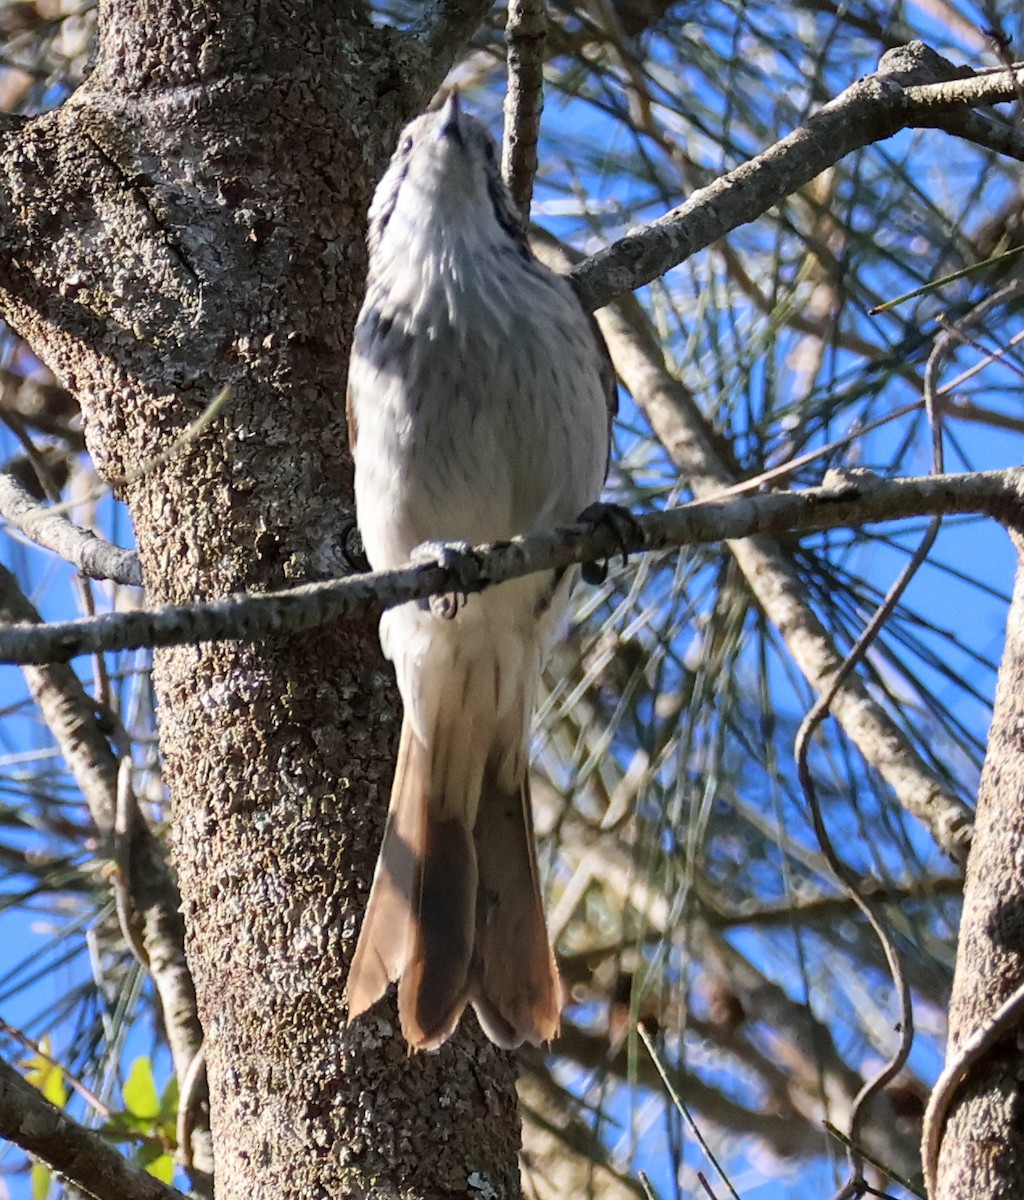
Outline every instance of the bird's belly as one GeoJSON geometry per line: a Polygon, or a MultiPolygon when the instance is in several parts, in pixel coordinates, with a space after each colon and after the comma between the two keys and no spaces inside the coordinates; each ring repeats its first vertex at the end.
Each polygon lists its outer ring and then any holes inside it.
{"type": "MultiPolygon", "coordinates": [[[[577,414],[580,383],[568,364],[556,363],[541,369],[519,353],[486,353],[470,341],[460,352],[437,341],[423,344],[413,362],[406,362],[401,373],[378,372],[372,400],[359,410],[356,493],[359,526],[373,568],[386,569],[407,561],[413,548],[427,540],[464,540],[474,544],[501,539],[571,521],[597,496],[603,471],[603,448],[587,444],[586,429],[595,425],[594,413],[577,414]]],[[[596,374],[590,389],[596,403],[604,404],[596,374]]]]}

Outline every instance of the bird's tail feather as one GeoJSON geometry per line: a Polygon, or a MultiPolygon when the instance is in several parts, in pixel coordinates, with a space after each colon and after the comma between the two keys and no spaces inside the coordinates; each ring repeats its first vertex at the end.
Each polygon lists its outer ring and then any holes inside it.
{"type": "Polygon", "coordinates": [[[403,725],[387,821],[359,938],[346,985],[349,1021],[371,1007],[386,990],[389,982],[403,976],[411,958],[413,930],[411,916],[418,901],[422,847],[424,843],[427,808],[425,801],[429,784],[429,766],[425,753],[406,720],[403,725]]]}
{"type": "Polygon", "coordinates": [[[504,745],[510,736],[522,741],[522,721],[505,722],[507,737],[496,736],[485,761],[478,803],[453,803],[438,763],[464,762],[465,749],[437,743],[473,730],[470,722],[441,722],[429,752],[405,719],[385,835],[347,986],[349,1020],[367,1010],[396,978],[402,1031],[412,1049],[436,1049],[452,1034],[467,1003],[472,1003],[489,1038],[505,1047],[548,1041],[557,1033],[562,991],[547,935],[537,878],[525,761],[521,748],[504,745]],[[510,761],[520,762],[517,781],[508,779],[510,761]]]}
{"type": "Polygon", "coordinates": [[[479,879],[477,895],[474,971],[472,1001],[481,1024],[492,1041],[508,1048],[525,1040],[537,1046],[557,1036],[562,1000],[562,988],[547,932],[539,888],[527,773],[514,791],[503,789],[494,771],[486,770],[474,835],[479,879]]]}

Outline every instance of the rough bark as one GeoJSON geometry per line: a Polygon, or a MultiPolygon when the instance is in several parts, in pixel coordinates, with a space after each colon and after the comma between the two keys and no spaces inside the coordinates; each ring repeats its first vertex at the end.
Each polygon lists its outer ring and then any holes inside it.
{"type": "MultiPolygon", "coordinates": [[[[1024,844],[1024,568],[1019,564],[1016,585],[1007,620],[1007,638],[1000,671],[986,760],[980,785],[977,816],[964,889],[964,903],[950,1010],[948,1060],[955,1060],[963,1044],[984,1026],[1024,979],[1024,873],[1021,868],[1021,848],[1024,844]]],[[[965,1197],[1014,1200],[1024,1194],[1024,1154],[1020,1153],[1024,1087],[1024,1034],[1018,1026],[971,1068],[950,1098],[938,1161],[937,1200],[965,1197]]],[[[1019,556],[1024,548],[1024,536],[1014,535],[1019,556]]]]}
{"type": "MultiPolygon", "coordinates": [[[[158,603],[262,590],[340,573],[350,484],[343,402],[349,335],[362,292],[364,218],[371,190],[401,121],[424,100],[444,65],[425,57],[443,42],[372,27],[360,7],[336,0],[177,0],[106,0],[95,70],[85,85],[52,114],[4,127],[0,156],[0,304],[5,315],[81,402],[90,453],[109,479],[132,476],[141,462],[153,467],[120,489],[133,517],[147,589],[158,603]],[[207,428],[164,461],[159,457],[227,383],[231,401],[207,428]]],[[[397,706],[370,618],[295,635],[162,651],[155,660],[162,746],[174,812],[174,847],[200,1015],[205,1030],[219,1197],[441,1195],[479,1187],[498,1197],[516,1193],[518,1129],[512,1061],[488,1045],[471,1025],[439,1055],[409,1059],[393,1025],[377,1014],[347,1030],[341,992],[379,838],[392,765],[397,706]]]]}

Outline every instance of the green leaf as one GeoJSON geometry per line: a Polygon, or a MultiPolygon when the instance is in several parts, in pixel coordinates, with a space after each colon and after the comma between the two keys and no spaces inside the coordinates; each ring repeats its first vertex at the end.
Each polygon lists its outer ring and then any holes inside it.
{"type": "Polygon", "coordinates": [[[36,1163],[31,1167],[31,1186],[32,1200],[46,1200],[51,1180],[51,1172],[43,1165],[36,1163]]]}
{"type": "Polygon", "coordinates": [[[145,1167],[148,1172],[165,1184],[172,1185],[174,1172],[174,1158],[169,1154],[165,1152],[145,1167]]]}
{"type": "Polygon", "coordinates": [[[133,1063],[122,1090],[122,1094],[126,1109],[131,1115],[145,1121],[155,1121],[160,1113],[160,1102],[152,1072],[152,1064],[149,1058],[140,1055],[133,1063]]]}
{"type": "Polygon", "coordinates": [[[135,1162],[150,1174],[167,1184],[171,1184],[173,1180],[174,1168],[174,1159],[167,1151],[163,1142],[158,1138],[150,1138],[140,1147],[135,1156],[135,1162]]]}
{"type": "Polygon", "coordinates": [[[64,1070],[50,1058],[51,1045],[49,1037],[44,1035],[39,1044],[41,1053],[33,1054],[26,1062],[26,1079],[42,1093],[44,1097],[58,1108],[63,1108],[66,1104],[70,1093],[64,1084],[64,1070]]]}
{"type": "Polygon", "coordinates": [[[144,1134],[153,1126],[151,1121],[127,1112],[116,1112],[111,1114],[110,1118],[97,1127],[106,1139],[117,1142],[137,1143],[140,1134],[144,1134]]]}

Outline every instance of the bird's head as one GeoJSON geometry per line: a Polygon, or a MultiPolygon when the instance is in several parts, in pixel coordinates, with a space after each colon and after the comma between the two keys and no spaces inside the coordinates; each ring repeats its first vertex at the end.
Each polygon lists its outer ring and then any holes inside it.
{"type": "Polygon", "coordinates": [[[457,91],[451,91],[441,107],[416,118],[405,127],[385,175],[377,189],[370,211],[371,247],[381,243],[393,223],[402,227],[402,233],[432,227],[447,231],[453,236],[478,239],[488,243],[510,238],[520,247],[525,247],[525,234],[520,218],[501,177],[496,146],[484,124],[464,111],[457,91]]]}

